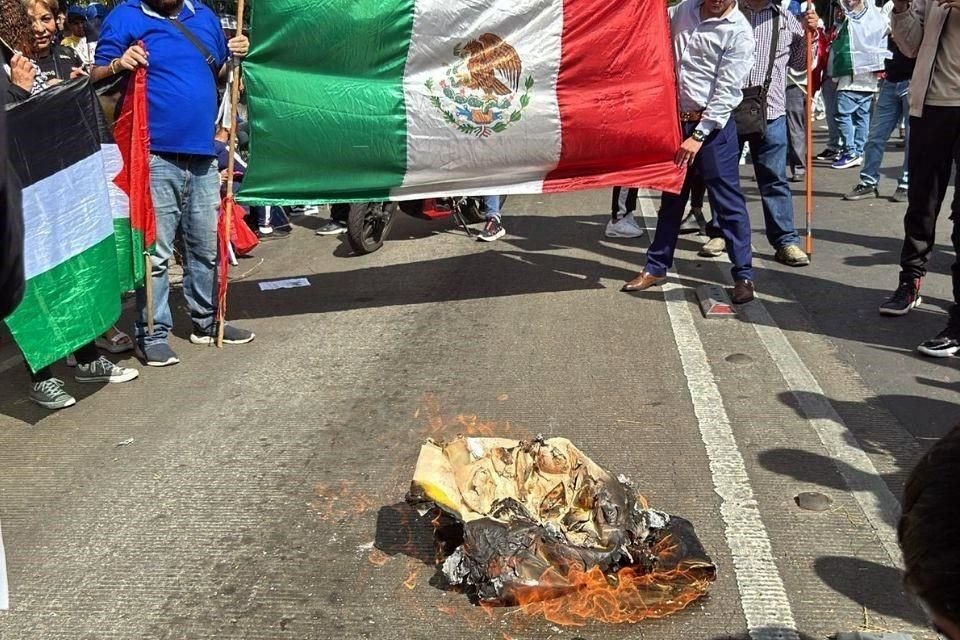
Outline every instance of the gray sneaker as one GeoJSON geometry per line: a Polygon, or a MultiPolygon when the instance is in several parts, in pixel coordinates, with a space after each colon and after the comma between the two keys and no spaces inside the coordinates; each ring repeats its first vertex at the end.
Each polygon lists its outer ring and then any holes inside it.
{"type": "Polygon", "coordinates": [[[179,363],[180,361],[176,354],[166,342],[159,342],[148,345],[138,344],[136,350],[136,356],[144,362],[147,366],[161,367],[173,365],[179,363]]]}
{"type": "Polygon", "coordinates": [[[78,364],[76,368],[75,381],[83,383],[122,383],[135,379],[140,375],[138,370],[119,366],[109,360],[105,356],[101,356],[90,364],[78,364]]]}
{"type": "Polygon", "coordinates": [[[49,378],[49,379],[34,383],[31,388],[29,399],[35,403],[47,409],[56,410],[62,409],[76,404],[76,399],[63,390],[64,382],[56,378],[49,378]]]}
{"type": "Polygon", "coordinates": [[[703,257],[719,257],[725,252],[726,248],[725,239],[721,237],[719,238],[712,238],[703,245],[697,254],[703,257]]]}
{"type": "MultiPolygon", "coordinates": [[[[223,340],[224,344],[245,344],[250,342],[255,338],[255,334],[250,331],[227,324],[224,325],[223,340]]],[[[202,329],[194,325],[190,340],[193,344],[202,345],[216,344],[217,336],[217,325],[213,324],[208,329],[202,329]]]]}

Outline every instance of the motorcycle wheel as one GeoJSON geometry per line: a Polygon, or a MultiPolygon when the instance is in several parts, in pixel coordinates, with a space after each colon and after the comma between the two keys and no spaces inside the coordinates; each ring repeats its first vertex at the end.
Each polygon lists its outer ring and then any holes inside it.
{"type": "Polygon", "coordinates": [[[397,204],[392,202],[366,202],[351,204],[348,216],[348,225],[347,239],[354,252],[360,255],[370,254],[380,249],[388,236],[396,215],[398,208],[397,204]]]}

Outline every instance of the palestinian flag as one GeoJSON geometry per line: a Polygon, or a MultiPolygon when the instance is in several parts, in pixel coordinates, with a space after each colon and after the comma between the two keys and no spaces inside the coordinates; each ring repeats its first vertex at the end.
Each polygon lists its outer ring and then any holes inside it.
{"type": "MultiPolygon", "coordinates": [[[[108,125],[106,116],[101,112],[101,141],[116,236],[121,290],[128,291],[143,285],[146,269],[144,255],[152,252],[156,237],[155,216],[150,189],[148,103],[146,93],[146,68],[140,67],[123,80],[126,85],[112,131],[108,125]]],[[[102,96],[120,90],[117,86],[107,86],[100,90],[102,101],[108,99],[102,96]]]]}
{"type": "Polygon", "coordinates": [[[240,201],[279,204],[419,198],[455,194],[470,195],[553,192],[616,185],[631,185],[678,192],[684,177],[672,162],[681,141],[670,31],[664,3],[656,0],[465,0],[271,0],[257,6],[251,21],[253,49],[245,65],[252,129],[249,165],[240,196],[240,201]]]}
{"type": "Polygon", "coordinates": [[[11,163],[23,186],[25,294],[21,303],[6,322],[33,372],[63,357],[105,332],[119,318],[121,288],[109,187],[99,133],[99,106],[87,79],[61,84],[7,110],[11,163]]]}

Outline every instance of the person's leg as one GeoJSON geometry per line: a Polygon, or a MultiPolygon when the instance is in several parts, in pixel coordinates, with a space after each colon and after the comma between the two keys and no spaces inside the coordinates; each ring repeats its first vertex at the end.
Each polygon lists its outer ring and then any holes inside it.
{"type": "Polygon", "coordinates": [[[135,294],[139,312],[139,317],[135,324],[135,339],[142,347],[158,343],[165,343],[172,326],[172,318],[169,301],[168,263],[174,251],[174,241],[181,217],[180,202],[184,190],[185,172],[171,161],[153,154],[150,160],[150,172],[151,192],[156,218],[156,241],[152,261],[153,320],[154,328],[152,335],[147,333],[147,316],[145,288],[140,287],[135,294]]]}
{"type": "Polygon", "coordinates": [[[212,159],[196,158],[189,163],[186,192],[183,203],[182,236],[185,244],[183,290],[192,321],[195,335],[208,335],[212,330],[215,319],[216,306],[217,274],[219,190],[216,162],[212,159]]]}
{"type": "Polygon", "coordinates": [[[836,84],[832,78],[825,77],[821,89],[821,94],[823,99],[825,116],[828,130],[828,141],[826,146],[827,150],[839,152],[841,147],[840,131],[838,127],[836,118],[837,112],[837,93],[836,84]]]}
{"type": "Polygon", "coordinates": [[[485,210],[484,216],[486,220],[492,220],[490,219],[501,220],[501,199],[499,195],[494,195],[492,196],[483,196],[483,202],[485,210]]]}
{"type": "Polygon", "coordinates": [[[806,150],[806,129],[805,96],[803,90],[798,86],[788,82],[785,99],[788,141],[788,161],[793,175],[801,175],[805,172],[806,150]]]}
{"type": "Polygon", "coordinates": [[[73,354],[76,359],[78,365],[87,365],[94,362],[100,358],[100,352],[94,341],[77,349],[73,354]]]}
{"type": "Polygon", "coordinates": [[[843,91],[838,91],[836,96],[835,117],[834,118],[839,135],[842,140],[841,151],[845,153],[852,153],[855,133],[853,123],[853,112],[858,108],[858,103],[851,94],[853,92],[843,91]]]}
{"type": "Polygon", "coordinates": [[[915,281],[924,277],[929,256],[935,241],[936,222],[947,188],[953,165],[953,148],[957,123],[951,122],[953,108],[926,106],[923,118],[911,118],[910,123],[912,141],[909,160],[911,177],[908,194],[908,205],[904,220],[904,242],[901,253],[901,282],[915,281]]]}
{"type": "Polygon", "coordinates": [[[800,241],[794,224],[793,196],[786,177],[787,137],[786,117],[781,117],[768,122],[765,136],[753,136],[750,141],[750,149],[763,209],[767,239],[776,251],[790,245],[799,245],[800,241]]]}
{"type": "Polygon", "coordinates": [[[906,123],[904,130],[904,156],[902,168],[902,173],[898,184],[898,188],[906,190],[909,186],[909,169],[910,135],[909,98],[909,80],[898,84],[899,101],[900,105],[898,123],[904,119],[906,123]]]}
{"type": "Polygon", "coordinates": [[[611,216],[612,221],[616,222],[628,214],[633,213],[636,209],[638,194],[638,188],[615,186],[612,191],[611,216]]]}
{"type": "Polygon", "coordinates": [[[883,81],[880,86],[880,90],[877,96],[876,110],[870,124],[869,134],[864,149],[864,163],[860,172],[860,184],[875,186],[879,183],[880,169],[886,145],[893,131],[899,124],[901,117],[901,98],[898,94],[898,84],[883,81]]]}
{"type": "Polygon", "coordinates": [[[733,265],[732,272],[735,281],[753,280],[751,240],[751,228],[745,200],[740,187],[739,170],[739,146],[734,122],[732,118],[723,129],[715,133],[709,144],[704,144],[697,161],[710,195],[712,210],[725,239],[728,255],[733,265]]]}
{"type": "Polygon", "coordinates": [[[654,238],[647,253],[647,260],[644,271],[654,276],[665,277],[668,271],[672,266],[684,210],[689,199],[692,169],[688,174],[680,194],[662,193],[654,238]]]}
{"type": "Polygon", "coordinates": [[[690,209],[702,211],[704,204],[706,192],[706,185],[701,174],[694,174],[690,179],[690,197],[689,201],[690,209]]]}
{"type": "Polygon", "coordinates": [[[102,356],[94,341],[73,352],[77,362],[74,378],[77,382],[86,383],[120,383],[132,380],[139,376],[139,372],[135,369],[122,367],[102,356]]]}
{"type": "Polygon", "coordinates": [[[871,116],[871,112],[874,100],[874,93],[857,92],[853,95],[856,102],[856,107],[851,114],[851,117],[854,129],[854,139],[851,153],[855,157],[862,158],[870,126],[871,116]]]}
{"type": "Polygon", "coordinates": [[[497,240],[505,235],[505,230],[501,221],[501,211],[502,197],[499,195],[483,196],[485,224],[478,238],[479,241],[490,242],[497,240]]]}

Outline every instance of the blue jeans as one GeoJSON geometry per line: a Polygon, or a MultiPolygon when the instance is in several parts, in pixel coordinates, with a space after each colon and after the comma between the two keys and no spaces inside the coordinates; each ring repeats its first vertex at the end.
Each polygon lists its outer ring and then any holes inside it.
{"type": "Polygon", "coordinates": [[[870,115],[874,94],[869,92],[837,91],[836,123],[843,141],[843,151],[855,157],[862,157],[870,125],[870,115]]]}
{"type": "Polygon", "coordinates": [[[828,130],[828,140],[826,148],[837,152],[841,149],[840,132],[836,122],[837,84],[832,78],[825,77],[821,88],[821,92],[824,104],[825,118],[828,130]]]}
{"type": "Polygon", "coordinates": [[[142,288],[137,291],[137,302],[140,314],[135,326],[135,338],[144,345],[166,342],[173,325],[169,297],[168,262],[173,253],[176,231],[180,229],[184,246],[183,259],[183,291],[193,323],[201,331],[209,329],[214,324],[217,277],[217,231],[220,200],[220,187],[216,159],[211,157],[169,154],[152,154],[150,161],[151,192],[156,215],[156,246],[152,261],[153,307],[154,333],[147,335],[146,295],[142,288]]]}
{"type": "MultiPolygon", "coordinates": [[[[655,236],[647,254],[646,271],[655,276],[665,276],[672,265],[680,228],[691,189],[692,178],[698,173],[702,176],[710,196],[711,208],[725,240],[729,258],[733,264],[732,273],[735,280],[753,280],[751,241],[751,227],[744,197],[740,188],[739,171],[739,148],[735,122],[732,117],[723,129],[714,132],[708,136],[689,171],[680,195],[662,193],[655,236]]],[[[684,123],[684,136],[688,137],[695,127],[695,123],[684,123]]]]}
{"type": "Polygon", "coordinates": [[[484,196],[483,201],[485,209],[485,219],[489,220],[492,219],[500,220],[501,216],[501,196],[497,195],[493,196],[484,196]]]}
{"type": "MultiPolygon", "coordinates": [[[[906,115],[909,123],[909,81],[897,82],[889,82],[884,80],[881,83],[867,141],[864,150],[864,164],[860,174],[860,182],[869,185],[877,185],[880,177],[880,168],[886,145],[891,135],[906,115]]],[[[905,150],[901,176],[897,186],[906,189],[908,185],[908,167],[909,147],[905,150]]],[[[909,146],[909,125],[908,123],[905,138],[909,146]]]]}
{"type": "MultiPolygon", "coordinates": [[[[786,169],[788,146],[788,136],[786,115],[767,122],[767,130],[764,136],[748,136],[740,139],[741,149],[744,142],[748,142],[755,174],[761,197],[767,239],[776,250],[789,245],[799,245],[800,241],[794,222],[793,196],[786,177],[786,169]]],[[[709,237],[723,237],[714,217],[710,222],[707,229],[709,237]]]]}

